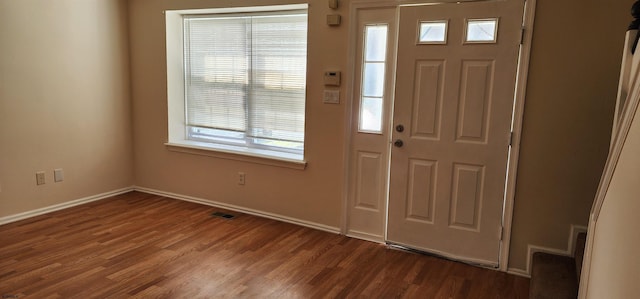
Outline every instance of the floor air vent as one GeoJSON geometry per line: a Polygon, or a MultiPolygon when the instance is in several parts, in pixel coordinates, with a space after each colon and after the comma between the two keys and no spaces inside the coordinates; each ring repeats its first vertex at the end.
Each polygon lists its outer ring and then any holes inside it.
{"type": "Polygon", "coordinates": [[[210,215],[213,217],[215,217],[227,219],[232,219],[236,217],[233,215],[221,212],[215,212],[210,215]]]}

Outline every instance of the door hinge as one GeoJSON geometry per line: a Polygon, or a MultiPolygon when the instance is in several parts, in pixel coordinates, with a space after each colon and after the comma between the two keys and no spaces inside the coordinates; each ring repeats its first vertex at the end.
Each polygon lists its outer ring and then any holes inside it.
{"type": "Polygon", "coordinates": [[[509,146],[512,146],[513,144],[513,139],[514,135],[513,132],[510,132],[509,141],[509,146]]]}
{"type": "Polygon", "coordinates": [[[522,27],[521,30],[520,43],[518,44],[522,45],[524,43],[525,31],[525,27],[522,27]]]}
{"type": "Polygon", "coordinates": [[[500,241],[504,240],[504,227],[501,226],[499,230],[499,235],[500,241]]]}

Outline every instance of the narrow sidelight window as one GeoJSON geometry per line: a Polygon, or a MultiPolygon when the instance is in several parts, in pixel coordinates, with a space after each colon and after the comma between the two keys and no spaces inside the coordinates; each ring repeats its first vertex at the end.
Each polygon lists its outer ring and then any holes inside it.
{"type": "Polygon", "coordinates": [[[359,131],[370,133],[382,133],[382,128],[384,93],[385,75],[387,43],[388,25],[365,25],[365,36],[363,53],[362,76],[361,88],[359,131]]]}

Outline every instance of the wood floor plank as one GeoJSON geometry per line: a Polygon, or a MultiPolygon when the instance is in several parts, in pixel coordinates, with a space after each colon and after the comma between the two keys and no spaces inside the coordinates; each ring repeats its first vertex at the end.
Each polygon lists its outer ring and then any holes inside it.
{"type": "Polygon", "coordinates": [[[382,245],[272,220],[139,192],[130,193],[0,226],[0,296],[25,298],[528,298],[528,279],[420,254],[402,251],[382,245]],[[217,211],[233,214],[235,218],[230,220],[210,216],[217,211]]]}

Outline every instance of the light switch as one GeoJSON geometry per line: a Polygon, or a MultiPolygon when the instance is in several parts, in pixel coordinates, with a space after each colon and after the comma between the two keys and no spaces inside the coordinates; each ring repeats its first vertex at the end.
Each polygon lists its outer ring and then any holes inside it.
{"type": "Polygon", "coordinates": [[[63,169],[55,169],[54,172],[54,181],[57,182],[62,182],[64,179],[64,174],[63,169]]]}
{"type": "Polygon", "coordinates": [[[339,104],[340,102],[340,91],[338,90],[324,90],[323,103],[332,104],[339,104]]]}

